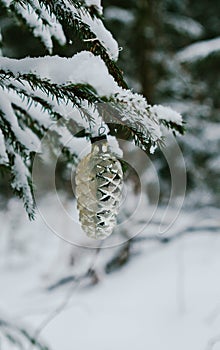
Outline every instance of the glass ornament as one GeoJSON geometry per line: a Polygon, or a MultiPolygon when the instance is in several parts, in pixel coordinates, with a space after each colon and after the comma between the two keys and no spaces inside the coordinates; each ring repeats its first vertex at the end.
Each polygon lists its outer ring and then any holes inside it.
{"type": "Polygon", "coordinates": [[[111,235],[116,224],[122,195],[123,179],[123,173],[120,161],[114,156],[110,150],[107,140],[102,140],[93,143],[91,152],[81,160],[77,167],[76,174],[76,189],[77,207],[79,211],[79,219],[83,230],[84,230],[88,237],[99,240],[104,239],[111,235]]]}

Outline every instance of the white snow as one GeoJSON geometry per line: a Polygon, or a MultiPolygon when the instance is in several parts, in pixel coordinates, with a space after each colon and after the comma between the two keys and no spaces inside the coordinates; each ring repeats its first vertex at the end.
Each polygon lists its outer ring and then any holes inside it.
{"type": "Polygon", "coordinates": [[[0,165],[5,164],[9,163],[8,162],[8,156],[6,152],[6,149],[4,136],[0,128],[0,165]]]}
{"type": "Polygon", "coordinates": [[[14,167],[13,171],[16,179],[15,180],[13,184],[13,187],[17,189],[19,189],[26,186],[27,185],[23,185],[27,183],[27,177],[30,176],[29,172],[26,166],[25,168],[24,165],[22,158],[20,156],[16,154],[15,156],[14,167]]]}
{"type": "Polygon", "coordinates": [[[66,84],[71,83],[80,84],[88,84],[94,87],[100,96],[109,96],[117,92],[119,88],[117,84],[109,73],[103,60],[98,56],[96,56],[87,51],[83,51],[70,58],[66,58],[57,56],[48,56],[33,58],[28,57],[20,60],[3,57],[0,57],[0,67],[6,70],[11,70],[14,74],[25,73],[23,74],[31,73],[35,74],[42,78],[46,78],[57,84],[66,84]]]}
{"type": "MultiPolygon", "coordinates": [[[[0,66],[5,70],[12,71],[13,74],[32,73],[43,79],[48,79],[52,82],[58,84],[80,83],[84,84],[88,84],[94,87],[100,96],[113,97],[116,103],[115,107],[121,109],[121,116],[118,120],[130,126],[139,129],[146,138],[156,142],[161,138],[162,134],[158,119],[162,118],[174,121],[178,124],[182,123],[181,116],[177,113],[168,108],[160,106],[150,107],[146,100],[143,96],[121,88],[117,84],[113,78],[109,73],[107,67],[100,57],[96,56],[89,52],[83,51],[70,58],[64,58],[57,56],[50,56],[34,58],[27,58],[18,60],[0,57],[0,66]],[[151,114],[147,111],[150,108],[151,114]]],[[[55,110],[65,110],[64,106],[60,107],[56,105],[55,110]]],[[[39,90],[34,93],[39,96],[39,90]]],[[[64,111],[64,115],[69,114],[64,111]]],[[[95,117],[94,112],[91,116],[95,117]]],[[[49,103],[53,105],[52,101],[49,103]]],[[[41,91],[40,95],[43,96],[41,91]]],[[[30,92],[30,86],[28,91],[30,92]]]]}
{"type": "MultiPolygon", "coordinates": [[[[32,0],[31,2],[34,9],[35,10],[37,10],[40,15],[41,19],[42,19],[47,22],[46,30],[47,29],[52,37],[53,37],[62,45],[64,45],[66,42],[65,34],[61,25],[57,20],[54,14],[49,13],[44,5],[40,5],[38,0],[32,0]]],[[[46,29],[42,27],[43,31],[46,29]]]]}
{"type": "Polygon", "coordinates": [[[152,112],[156,115],[159,120],[166,120],[167,122],[171,122],[175,123],[179,125],[182,125],[182,116],[177,112],[172,109],[172,108],[160,105],[155,105],[150,108],[151,113],[152,112]]]}
{"type": "Polygon", "coordinates": [[[95,6],[100,7],[101,5],[101,0],[85,0],[86,5],[89,6],[95,6]]]}
{"type": "Polygon", "coordinates": [[[203,26],[198,22],[191,18],[184,16],[177,16],[176,13],[174,17],[173,15],[168,15],[165,20],[166,20],[167,23],[172,25],[176,30],[177,31],[181,34],[185,33],[186,34],[193,38],[199,38],[203,33],[203,26]]]}
{"type": "MultiPolygon", "coordinates": [[[[50,26],[45,26],[43,23],[42,19],[37,15],[35,11],[28,6],[26,7],[20,6],[18,4],[17,8],[18,12],[25,20],[29,26],[33,31],[34,36],[39,37],[42,41],[50,53],[52,53],[53,45],[52,38],[50,30],[50,26]]],[[[65,38],[63,41],[62,39],[62,44],[66,43],[65,42],[65,38]]],[[[52,32],[55,33],[55,30],[52,32]]]]}
{"type": "MultiPolygon", "coordinates": [[[[21,15],[28,25],[33,31],[34,36],[39,37],[43,43],[50,53],[52,53],[53,46],[52,37],[54,38],[62,45],[66,44],[66,40],[61,24],[57,21],[55,16],[47,11],[46,7],[39,4],[38,0],[32,0],[28,5],[23,3],[24,4],[16,4],[16,11],[21,15]]],[[[4,4],[9,7],[12,1],[10,0],[3,0],[4,4]]]]}
{"type": "Polygon", "coordinates": [[[190,61],[193,62],[197,60],[203,59],[212,54],[216,52],[220,51],[220,39],[219,37],[214,39],[201,41],[188,46],[179,51],[176,56],[179,61],[184,62],[190,61]]]}
{"type": "MultiPolygon", "coordinates": [[[[17,4],[16,7],[17,11],[24,19],[32,29],[35,36],[39,37],[51,54],[53,46],[52,37],[53,37],[62,45],[66,43],[66,39],[61,25],[54,14],[50,15],[46,7],[39,4],[38,0],[33,0],[27,5],[23,5],[17,4]],[[47,21],[49,23],[44,26],[43,19],[47,21]],[[40,11],[40,17],[37,12],[37,11],[40,11]]],[[[109,56],[112,60],[117,60],[119,54],[119,50],[118,45],[116,41],[113,37],[111,33],[106,29],[101,19],[96,18],[92,18],[88,11],[84,9],[76,8],[72,3],[67,0],[64,0],[67,9],[71,11],[73,17],[75,17],[80,20],[87,25],[107,51],[109,56]]],[[[94,5],[96,6],[100,13],[102,13],[102,9],[101,4],[99,0],[87,0],[86,4],[89,6],[94,5]]],[[[13,0],[3,0],[4,3],[8,8],[13,0]]]]}
{"type": "Polygon", "coordinates": [[[83,9],[78,9],[67,0],[64,0],[66,6],[70,11],[71,9],[72,14],[77,17],[79,16],[81,18],[82,22],[89,26],[90,30],[95,34],[97,38],[100,42],[105,48],[111,59],[116,61],[118,59],[119,51],[118,45],[117,41],[113,38],[112,34],[106,29],[101,19],[96,18],[92,18],[88,11],[86,11],[83,9]]]}
{"type": "Polygon", "coordinates": [[[16,154],[15,155],[14,160],[14,164],[12,172],[13,172],[14,178],[11,185],[13,189],[20,190],[24,191],[23,192],[23,200],[26,206],[28,214],[32,214],[33,213],[33,209],[34,205],[32,196],[28,182],[28,177],[30,177],[30,175],[29,171],[20,155],[16,154]]]}
{"type": "Polygon", "coordinates": [[[92,19],[88,14],[84,14],[83,18],[83,22],[87,24],[92,30],[92,31],[96,36],[97,38],[105,48],[108,53],[110,58],[115,61],[117,61],[119,54],[119,49],[118,44],[110,32],[106,30],[101,20],[96,18],[92,19]]]}
{"type": "Polygon", "coordinates": [[[86,5],[90,7],[91,6],[95,6],[98,10],[101,15],[103,11],[103,8],[101,4],[101,0],[85,0],[86,5]]]}
{"type": "Polygon", "coordinates": [[[80,138],[74,137],[70,131],[65,127],[64,126],[54,125],[51,129],[51,131],[56,131],[60,138],[60,140],[61,146],[66,148],[70,151],[73,156],[76,155],[79,159],[82,157],[83,153],[84,150],[89,148],[90,146],[90,141],[85,138],[80,138]]]}
{"type": "Polygon", "coordinates": [[[23,129],[19,126],[17,117],[11,105],[10,97],[8,96],[7,92],[1,90],[0,88],[0,104],[1,110],[4,114],[4,118],[8,121],[11,126],[12,130],[19,141],[30,151],[35,151],[40,148],[39,147],[39,140],[37,136],[28,128],[23,129]]]}
{"type": "MultiPolygon", "coordinates": [[[[43,79],[49,80],[53,83],[61,85],[76,84],[87,84],[92,86],[97,92],[99,96],[110,98],[114,101],[114,107],[118,116],[118,122],[124,123],[141,132],[145,139],[150,139],[155,143],[161,138],[162,134],[161,128],[158,121],[160,119],[165,119],[174,121],[178,124],[182,123],[181,116],[169,108],[158,106],[151,107],[143,96],[126,89],[121,88],[110,74],[102,58],[87,51],[83,51],[71,57],[67,58],[56,56],[49,56],[33,58],[28,57],[23,59],[13,59],[4,57],[0,57],[0,67],[6,71],[10,71],[15,75],[32,73],[43,79]],[[120,109],[120,114],[116,111],[120,109]]],[[[54,101],[53,96],[47,96],[39,89],[32,91],[27,82],[21,83],[12,79],[11,84],[22,90],[24,89],[29,96],[38,96],[49,102],[53,109],[69,119],[71,116],[82,125],[85,126],[85,122],[82,121],[82,117],[77,119],[77,115],[72,108],[70,102],[64,100],[59,106],[59,101],[54,101]]],[[[95,114],[91,112],[93,119],[95,114]]],[[[83,103],[81,107],[85,108],[83,103]]],[[[88,102],[86,108],[88,110],[88,102]]]]}
{"type": "MultiPolygon", "coordinates": [[[[96,259],[94,250],[84,250],[67,244],[53,235],[39,217],[35,223],[28,223],[16,201],[12,200],[9,204],[8,211],[0,212],[1,230],[1,246],[0,263],[1,281],[0,300],[1,314],[6,315],[16,323],[31,330],[38,329],[49,316],[54,315],[41,331],[40,336],[53,350],[71,350],[75,348],[82,350],[90,348],[100,350],[124,349],[153,350],[194,350],[209,349],[212,340],[218,340],[212,350],[217,350],[219,345],[218,341],[220,322],[220,286],[219,281],[220,261],[219,257],[220,236],[204,228],[198,233],[189,233],[167,244],[150,241],[136,243],[133,247],[134,256],[127,265],[110,275],[104,275],[102,268],[104,263],[115,254],[118,248],[102,249],[96,259]],[[87,271],[90,266],[95,268],[100,278],[99,284],[86,289],[84,282],[70,283],[50,292],[45,289],[60,277],[68,276],[78,271],[79,274],[87,271]],[[61,313],[53,314],[55,310],[69,297],[69,302],[61,313]],[[67,266],[71,252],[75,258],[73,266],[67,266]],[[15,246],[24,248],[20,251],[16,250],[15,246]],[[10,241],[14,249],[10,250],[10,241]]],[[[173,234],[181,233],[188,227],[218,226],[219,209],[207,209],[190,212],[182,211],[177,224],[172,228],[173,234]]],[[[50,207],[54,219],[65,231],[66,225],[64,212],[56,212],[53,206],[53,199],[44,199],[44,206],[50,207]]],[[[157,226],[156,221],[154,226],[150,224],[142,236],[147,238],[147,232],[154,237],[157,226]]],[[[77,234],[73,229],[72,234],[77,234]]],[[[133,224],[131,220],[130,230],[133,224]]]]}
{"type": "MultiPolygon", "coordinates": [[[[16,88],[20,89],[25,91],[28,95],[37,97],[45,101],[51,108],[54,112],[59,114],[61,117],[67,121],[72,120],[84,128],[88,128],[88,121],[82,115],[78,109],[72,105],[71,101],[58,101],[53,98],[53,96],[47,95],[39,89],[35,89],[33,93],[33,91],[27,82],[20,83],[16,81],[9,82],[16,88]]],[[[48,129],[56,123],[51,117],[48,111],[42,110],[42,106],[38,103],[29,104],[27,98],[23,96],[16,94],[11,88],[7,92],[6,97],[10,102],[26,110],[32,119],[45,128],[48,129]]],[[[84,103],[82,107],[86,108],[88,107],[88,103],[84,103]]]]}
{"type": "Polygon", "coordinates": [[[69,350],[75,345],[79,350],[84,350],[90,347],[100,350],[104,348],[108,350],[120,348],[130,350],[136,349],[143,350],[149,349],[156,350],[166,349],[173,350],[198,350],[205,349],[211,338],[219,334],[219,317],[209,320],[212,311],[218,308],[220,288],[218,280],[219,266],[218,248],[220,247],[218,238],[210,238],[206,236],[201,238],[182,239],[180,242],[172,243],[168,247],[150,246],[142,251],[142,256],[133,261],[129,266],[103,282],[101,285],[87,292],[75,292],[72,302],[67,310],[57,317],[41,334],[49,341],[54,350],[59,349],[69,350]]]}
{"type": "Polygon", "coordinates": [[[135,17],[133,13],[130,11],[119,7],[113,6],[109,6],[105,11],[105,17],[110,20],[116,20],[122,22],[126,24],[130,24],[134,21],[135,17]]]}
{"type": "Polygon", "coordinates": [[[148,113],[147,109],[150,107],[146,100],[143,96],[136,93],[133,93],[129,90],[125,90],[121,89],[121,90],[116,96],[119,106],[123,108],[123,115],[121,119],[123,123],[129,126],[133,126],[137,128],[137,130],[141,131],[146,138],[149,138],[148,133],[149,133],[151,140],[156,142],[161,138],[162,134],[159,123],[157,122],[157,118],[148,113]]]}

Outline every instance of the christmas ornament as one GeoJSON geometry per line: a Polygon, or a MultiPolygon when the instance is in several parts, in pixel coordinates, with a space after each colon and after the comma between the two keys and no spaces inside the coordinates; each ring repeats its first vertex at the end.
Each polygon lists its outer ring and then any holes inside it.
{"type": "Polygon", "coordinates": [[[79,211],[79,217],[82,228],[90,238],[99,239],[105,239],[111,234],[116,224],[116,219],[119,209],[122,191],[123,177],[123,173],[121,165],[117,158],[111,152],[106,138],[101,140],[99,138],[92,145],[92,149],[90,153],[81,160],[77,168],[76,175],[76,189],[77,207],[79,211]]]}

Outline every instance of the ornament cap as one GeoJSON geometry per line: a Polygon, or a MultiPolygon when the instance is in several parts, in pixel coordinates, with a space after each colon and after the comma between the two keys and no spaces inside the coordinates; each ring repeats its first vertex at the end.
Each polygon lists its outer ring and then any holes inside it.
{"type": "Polygon", "coordinates": [[[93,144],[103,140],[107,140],[107,136],[105,134],[103,135],[102,135],[94,137],[91,138],[91,143],[93,144]]]}

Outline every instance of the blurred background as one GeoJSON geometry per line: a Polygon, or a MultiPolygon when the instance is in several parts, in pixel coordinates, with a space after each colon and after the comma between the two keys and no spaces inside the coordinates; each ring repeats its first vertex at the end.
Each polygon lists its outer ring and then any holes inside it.
{"type": "MultiPolygon", "coordinates": [[[[170,196],[172,186],[169,165],[163,153],[159,148],[141,168],[142,159],[135,147],[124,145],[124,151],[131,165],[126,175],[126,198],[119,217],[119,222],[127,219],[127,224],[113,234],[123,236],[125,243],[109,249],[85,249],[69,244],[52,234],[39,214],[34,222],[29,222],[21,203],[13,198],[5,172],[0,174],[0,232],[0,261],[1,279],[0,318],[28,330],[37,340],[41,339],[52,349],[71,350],[75,347],[80,350],[90,347],[105,350],[119,347],[123,349],[184,349],[197,350],[220,349],[220,284],[219,280],[220,264],[220,206],[220,137],[219,113],[220,109],[220,28],[219,24],[220,2],[216,0],[191,1],[187,0],[106,0],[103,2],[106,27],[111,31],[121,47],[119,62],[129,86],[135,91],[142,93],[151,104],[164,104],[181,113],[186,124],[186,135],[176,138],[186,165],[187,184],[185,200],[177,219],[173,220],[178,212],[178,198],[186,189],[178,187],[165,220],[166,225],[172,224],[163,236],[159,234],[161,222],[170,196]],[[160,189],[158,211],[147,224],[158,182],[160,189]],[[132,213],[141,192],[144,198],[136,216],[132,219],[132,213]],[[144,187],[141,188],[134,170],[138,165],[144,180],[144,187]],[[156,172],[156,177],[149,164],[150,160],[156,172]]],[[[7,46],[3,48],[3,55],[18,58],[45,55],[45,49],[27,30],[0,9],[0,27],[7,46]]],[[[56,168],[56,183],[58,192],[67,211],[72,212],[75,205],[70,176],[60,158],[56,168]]],[[[54,196],[43,177],[38,201],[62,232],[66,230],[65,212],[60,212],[54,205],[54,196]]],[[[173,141],[167,138],[166,146],[179,177],[185,170],[175,152],[173,141]]],[[[55,54],[71,56],[81,47],[76,41],[62,48],[55,44],[55,54]]],[[[0,321],[2,332],[2,349],[18,349],[18,344],[9,341],[10,335],[4,340],[6,326],[0,321]]],[[[77,223],[71,228],[74,235],[83,235],[77,223]]],[[[20,336],[20,349],[27,349],[26,338],[20,336]]]]}

